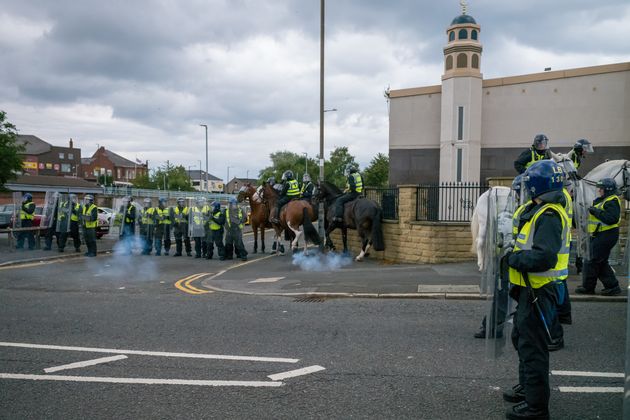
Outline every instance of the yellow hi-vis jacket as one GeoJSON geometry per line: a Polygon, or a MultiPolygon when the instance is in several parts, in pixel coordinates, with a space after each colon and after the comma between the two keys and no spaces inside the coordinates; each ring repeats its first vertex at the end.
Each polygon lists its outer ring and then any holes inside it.
{"type": "MultiPolygon", "coordinates": [[[[609,225],[606,224],[595,216],[589,212],[588,225],[588,233],[593,234],[597,232],[601,232],[609,230],[614,228],[619,227],[619,223],[621,219],[621,212],[619,218],[616,223],[609,225]]],[[[621,208],[621,202],[618,196],[613,194],[608,197],[597,204],[594,207],[598,209],[603,210],[605,203],[612,200],[616,200],[621,208]]]]}

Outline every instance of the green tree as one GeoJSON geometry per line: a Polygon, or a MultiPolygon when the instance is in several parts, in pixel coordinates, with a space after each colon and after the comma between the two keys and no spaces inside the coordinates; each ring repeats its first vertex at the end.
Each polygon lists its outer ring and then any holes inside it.
{"type": "Polygon", "coordinates": [[[389,163],[389,157],[381,153],[378,153],[370,162],[369,166],[363,171],[363,182],[365,186],[374,187],[388,187],[389,163]]]}
{"type": "Polygon", "coordinates": [[[336,185],[341,188],[345,187],[346,182],[346,178],[343,173],[347,164],[353,164],[359,167],[355,160],[355,157],[350,154],[347,147],[337,147],[330,153],[330,159],[326,162],[324,166],[325,180],[336,185]]]}
{"type": "Polygon", "coordinates": [[[9,180],[16,179],[17,173],[22,171],[23,167],[22,159],[19,155],[25,151],[25,147],[17,142],[17,130],[15,126],[6,120],[6,113],[0,110],[0,188],[3,188],[5,183],[9,180]]]}
{"type": "MultiPolygon", "coordinates": [[[[306,171],[307,161],[306,157],[289,151],[281,151],[270,154],[272,165],[263,169],[259,172],[259,182],[265,182],[270,176],[274,176],[278,182],[279,182],[283,173],[287,170],[293,171],[295,178],[301,181],[303,175],[306,171]]],[[[318,164],[316,160],[309,158],[308,161],[308,172],[312,179],[316,180],[318,173],[318,164]]]]}
{"type": "Polygon", "coordinates": [[[99,175],[97,179],[97,183],[100,185],[109,186],[113,185],[113,177],[110,175],[99,175]]]}
{"type": "Polygon", "coordinates": [[[163,166],[158,167],[158,169],[154,171],[150,178],[149,182],[145,184],[151,188],[165,190],[163,189],[174,191],[174,190],[185,191],[194,191],[194,188],[192,187],[191,180],[184,166],[180,165],[176,166],[168,164],[163,166]]]}
{"type": "Polygon", "coordinates": [[[151,180],[151,178],[148,173],[141,173],[143,174],[139,174],[136,178],[131,181],[133,185],[135,188],[146,189],[155,189],[157,188],[155,182],[151,180]]]}

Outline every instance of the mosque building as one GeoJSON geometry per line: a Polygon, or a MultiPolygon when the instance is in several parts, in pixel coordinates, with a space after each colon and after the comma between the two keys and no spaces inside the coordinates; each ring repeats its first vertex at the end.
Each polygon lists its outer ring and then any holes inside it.
{"type": "Polygon", "coordinates": [[[488,177],[515,176],[514,161],[523,150],[531,146],[535,135],[543,132],[549,139],[549,148],[555,152],[567,153],[578,139],[589,139],[596,152],[583,161],[580,171],[583,175],[599,164],[610,159],[630,159],[630,62],[554,71],[484,80],[481,72],[482,58],[481,28],[474,18],[466,13],[466,4],[462,2],[462,14],[454,18],[446,30],[447,45],[443,48],[444,68],[441,85],[417,87],[389,91],[390,108],[389,129],[390,181],[391,185],[448,182],[485,182],[488,177]]]}

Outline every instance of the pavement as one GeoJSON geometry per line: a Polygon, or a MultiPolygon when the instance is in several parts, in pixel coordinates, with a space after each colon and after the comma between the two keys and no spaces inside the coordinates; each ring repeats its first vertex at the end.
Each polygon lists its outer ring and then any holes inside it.
{"type": "MultiPolygon", "coordinates": [[[[474,261],[448,264],[399,264],[367,258],[362,262],[355,262],[351,256],[335,253],[321,254],[313,247],[306,256],[300,253],[294,255],[250,254],[247,263],[239,260],[229,261],[184,259],[187,272],[194,272],[175,283],[175,287],[186,292],[208,291],[249,295],[302,297],[307,298],[402,298],[463,299],[484,300],[479,290],[480,274],[474,261]]],[[[4,242],[0,247],[0,267],[11,267],[26,264],[54,262],[58,260],[84,258],[82,253],[68,252],[58,253],[53,246],[53,251],[20,251],[10,250],[4,242]]],[[[609,297],[594,295],[577,295],[572,292],[582,283],[580,277],[573,272],[569,277],[568,284],[572,300],[593,301],[627,301],[628,276],[620,267],[615,267],[623,292],[621,296],[609,297]]],[[[118,238],[107,235],[97,242],[99,255],[112,255],[118,238]]],[[[246,249],[251,250],[253,246],[253,235],[247,232],[244,236],[246,249]]],[[[163,260],[161,266],[173,265],[175,261],[163,260]]],[[[137,255],[139,259],[148,258],[137,255]]],[[[267,237],[268,245],[272,241],[267,237]]],[[[172,267],[180,272],[185,271],[172,267]]]]}

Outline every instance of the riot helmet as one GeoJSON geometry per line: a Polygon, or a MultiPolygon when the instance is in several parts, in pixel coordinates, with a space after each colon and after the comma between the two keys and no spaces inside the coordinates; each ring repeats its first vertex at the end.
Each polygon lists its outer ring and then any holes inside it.
{"type": "Polygon", "coordinates": [[[236,208],[237,206],[237,199],[234,197],[230,197],[229,202],[229,207],[232,208],[236,208]]]}
{"type": "Polygon", "coordinates": [[[91,204],[94,202],[94,197],[92,195],[88,194],[86,195],[85,195],[84,199],[86,203],[91,204]]]}
{"type": "Polygon", "coordinates": [[[286,170],[283,174],[281,179],[283,180],[281,181],[285,181],[294,179],[294,175],[292,171],[290,170],[286,170]]]}
{"type": "Polygon", "coordinates": [[[163,209],[164,208],[166,207],[167,203],[167,199],[163,197],[162,197],[160,198],[159,199],[159,207],[163,209]]]}
{"type": "Polygon", "coordinates": [[[525,180],[525,184],[528,193],[533,199],[547,192],[563,190],[565,177],[565,173],[561,167],[558,164],[551,160],[540,160],[531,165],[524,174],[525,180]]]}
{"type": "Polygon", "coordinates": [[[577,140],[573,147],[573,148],[577,154],[578,153],[582,156],[586,155],[588,153],[592,153],[594,152],[594,148],[593,148],[591,143],[586,139],[579,139],[581,140],[577,140]]]}
{"type": "Polygon", "coordinates": [[[538,134],[534,137],[533,144],[534,148],[539,151],[544,151],[547,149],[548,143],[548,137],[544,134],[538,134]]]}
{"type": "Polygon", "coordinates": [[[354,164],[350,163],[349,163],[345,166],[344,171],[344,176],[349,176],[350,174],[358,171],[357,167],[354,164]]]}
{"type": "Polygon", "coordinates": [[[211,203],[211,205],[214,213],[220,210],[221,206],[220,202],[216,201],[215,201],[211,203]]]}
{"type": "Polygon", "coordinates": [[[311,182],[311,178],[309,174],[308,173],[304,173],[302,180],[304,182],[311,182]]]}
{"type": "Polygon", "coordinates": [[[181,197],[177,199],[177,204],[181,206],[184,206],[185,203],[185,199],[182,197],[181,197]]]}
{"type": "Polygon", "coordinates": [[[76,203],[78,202],[78,198],[76,194],[70,194],[69,196],[70,200],[72,203],[76,203]]]}
{"type": "Polygon", "coordinates": [[[28,202],[32,201],[32,195],[29,193],[25,193],[22,198],[23,200],[23,202],[28,202]]]}
{"type": "Polygon", "coordinates": [[[616,191],[617,187],[617,185],[614,179],[610,178],[604,178],[597,182],[596,187],[603,190],[605,196],[611,195],[612,194],[616,191]]]}
{"type": "Polygon", "coordinates": [[[145,207],[150,207],[151,205],[151,199],[147,197],[143,199],[143,203],[145,204],[145,207]]]}
{"type": "Polygon", "coordinates": [[[198,197],[197,197],[195,201],[198,206],[202,206],[205,205],[206,201],[206,198],[202,196],[198,197]]]}
{"type": "Polygon", "coordinates": [[[267,180],[267,183],[272,186],[276,184],[276,178],[274,176],[270,176],[267,180]]]}

